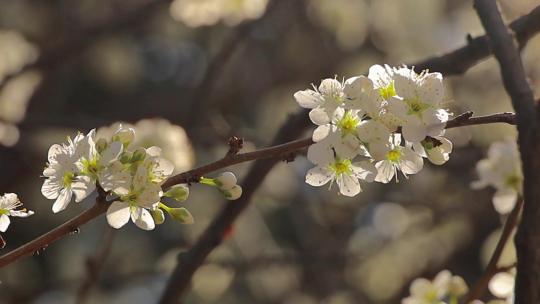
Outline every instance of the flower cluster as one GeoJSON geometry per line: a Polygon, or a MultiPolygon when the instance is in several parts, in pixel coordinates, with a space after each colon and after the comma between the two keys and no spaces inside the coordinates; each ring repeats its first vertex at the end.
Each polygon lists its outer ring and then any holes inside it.
{"type": "Polygon", "coordinates": [[[25,208],[21,209],[16,209],[22,206],[22,204],[19,199],[17,195],[13,193],[7,193],[0,197],[0,232],[5,232],[10,224],[9,216],[16,217],[27,217],[34,214],[34,212],[26,209],[25,208]]]}
{"type": "Polygon", "coordinates": [[[471,186],[476,189],[482,188],[487,186],[491,186],[495,188],[496,192],[492,200],[496,211],[502,214],[507,214],[513,209],[519,197],[522,193],[522,185],[523,177],[521,167],[521,161],[517,145],[515,140],[508,140],[500,142],[496,142],[491,145],[488,151],[487,158],[481,160],[476,164],[476,169],[480,180],[472,182],[471,186]]]}
{"type": "Polygon", "coordinates": [[[55,213],[65,210],[74,197],[75,202],[80,202],[91,194],[98,187],[104,190],[113,201],[107,212],[107,221],[113,228],[119,228],[123,226],[130,220],[143,230],[151,230],[164,221],[163,211],[167,212],[171,217],[183,223],[193,223],[193,218],[185,208],[171,208],[161,202],[163,196],[179,201],[184,201],[189,193],[188,188],[183,185],[176,186],[163,193],[161,186],[166,179],[172,174],[174,167],[172,163],[161,156],[161,148],[154,146],[147,148],[133,147],[132,143],[135,137],[135,131],[131,128],[120,126],[109,139],[97,138],[95,130],[90,131],[87,135],[79,134],[74,139],[68,138],[66,143],[52,145],[48,153],[48,162],[43,174],[46,179],[42,187],[42,193],[46,198],[55,200],[52,209],[55,213]]]}
{"type": "Polygon", "coordinates": [[[423,278],[415,279],[410,286],[410,296],[402,300],[402,304],[433,304],[454,303],[458,303],[459,298],[466,294],[468,291],[467,283],[459,276],[452,275],[450,271],[444,270],[437,274],[433,281],[428,280],[423,278]]]}
{"type": "Polygon", "coordinates": [[[308,149],[308,158],[315,166],[306,174],[306,183],[315,186],[321,186],[327,183],[337,182],[341,195],[354,196],[361,191],[359,180],[370,182],[374,181],[388,183],[401,171],[405,176],[419,172],[423,166],[423,158],[428,158],[433,164],[440,165],[446,162],[452,149],[452,143],[444,137],[445,125],[451,115],[443,106],[443,91],[442,74],[425,72],[419,74],[406,67],[393,68],[388,66],[374,65],[369,70],[369,75],[353,77],[341,82],[335,79],[324,79],[318,87],[297,92],[293,95],[301,107],[310,109],[309,118],[317,126],[312,137],[314,144],[308,149]],[[355,162],[358,157],[364,158],[355,162]]]}

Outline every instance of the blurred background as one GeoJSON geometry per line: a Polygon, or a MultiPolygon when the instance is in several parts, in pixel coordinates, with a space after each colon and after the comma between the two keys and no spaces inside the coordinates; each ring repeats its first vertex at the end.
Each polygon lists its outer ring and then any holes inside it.
{"type": "MultiPolygon", "coordinates": [[[[221,158],[227,150],[227,138],[234,135],[245,138],[245,152],[266,146],[290,113],[300,110],[291,95],[327,77],[348,77],[365,73],[371,64],[404,64],[449,51],[466,44],[466,34],[480,35],[483,31],[470,1],[458,0],[305,0],[121,0],[0,1],[0,192],[16,192],[27,207],[37,214],[25,220],[15,218],[3,238],[8,242],[1,255],[66,221],[91,205],[93,197],[54,216],[51,210],[52,203],[39,193],[48,147],[71,135],[123,121],[135,125],[140,145],[160,145],[179,172],[221,158]]],[[[427,163],[419,174],[395,184],[365,184],[363,194],[347,199],[325,189],[312,188],[302,181],[310,165],[304,157],[276,166],[233,228],[227,241],[214,251],[195,275],[185,303],[276,303],[299,304],[396,303],[407,294],[410,281],[421,276],[432,278],[440,269],[449,269],[472,283],[478,278],[494,245],[501,220],[491,205],[492,190],[473,191],[468,184],[476,178],[474,167],[492,141],[515,136],[514,128],[504,125],[466,127],[447,132],[456,147],[449,162],[440,168],[427,163]]],[[[180,253],[190,247],[225,202],[218,192],[195,184],[185,205],[195,217],[194,225],[184,226],[170,220],[148,233],[131,224],[112,232],[103,216],[45,249],[0,270],[0,303],[155,303],[180,253]],[[101,269],[95,279],[92,269],[101,269]]],[[[511,110],[509,99],[502,86],[496,62],[490,58],[468,71],[464,76],[445,78],[447,106],[455,113],[471,110],[479,115],[511,110]]],[[[538,96],[540,85],[540,36],[531,40],[523,53],[526,69],[538,96]]],[[[506,20],[514,20],[538,5],[538,0],[500,1],[506,20]]],[[[250,164],[241,164],[231,169],[242,178],[250,164]]]]}

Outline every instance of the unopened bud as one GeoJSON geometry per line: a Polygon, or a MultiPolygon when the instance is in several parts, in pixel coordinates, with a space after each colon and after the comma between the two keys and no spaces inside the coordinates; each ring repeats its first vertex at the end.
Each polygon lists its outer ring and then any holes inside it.
{"type": "Polygon", "coordinates": [[[194,219],[190,212],[185,208],[181,207],[182,208],[170,208],[166,210],[173,219],[183,224],[192,224],[194,223],[194,219]]]}
{"type": "Polygon", "coordinates": [[[156,225],[159,225],[163,223],[165,219],[165,218],[164,214],[162,210],[158,208],[159,209],[151,210],[150,211],[151,215],[156,225]]]}
{"type": "Polygon", "coordinates": [[[187,186],[183,185],[179,185],[170,189],[164,193],[164,196],[171,198],[177,201],[182,202],[186,200],[188,198],[189,194],[189,189],[187,186]]]}
{"type": "Polygon", "coordinates": [[[138,149],[134,151],[132,156],[131,158],[131,162],[136,162],[144,160],[146,156],[146,150],[143,148],[138,148],[138,149]]]}
{"type": "Polygon", "coordinates": [[[223,190],[229,190],[233,188],[237,183],[237,179],[233,172],[225,172],[218,176],[215,180],[216,184],[223,190]]]}
{"type": "Polygon", "coordinates": [[[223,190],[224,196],[225,194],[226,199],[231,200],[235,200],[237,199],[241,196],[242,192],[242,188],[238,185],[236,185],[231,188],[232,189],[227,190],[223,190]]]}
{"type": "Polygon", "coordinates": [[[96,143],[96,148],[98,152],[98,153],[102,153],[107,147],[108,146],[107,141],[103,138],[99,138],[96,143]]]}
{"type": "Polygon", "coordinates": [[[119,129],[116,131],[112,138],[113,141],[117,141],[121,142],[126,148],[134,139],[135,133],[135,130],[132,128],[124,127],[120,125],[119,129]]]}

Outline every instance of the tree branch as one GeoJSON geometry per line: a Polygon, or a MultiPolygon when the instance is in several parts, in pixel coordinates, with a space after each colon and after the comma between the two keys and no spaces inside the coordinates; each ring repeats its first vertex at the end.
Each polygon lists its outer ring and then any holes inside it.
{"type": "Polygon", "coordinates": [[[109,204],[101,196],[96,199],[96,203],[90,208],[86,210],[79,215],[54,229],[23,245],[0,257],[0,268],[1,268],[25,256],[31,255],[44,249],[52,243],[66,235],[67,235],[77,230],[81,226],[100,215],[104,213],[107,209],[109,204]]]}
{"type": "Polygon", "coordinates": [[[487,287],[492,277],[496,274],[507,268],[505,267],[500,267],[497,265],[505,247],[509,240],[513,230],[517,226],[523,203],[523,199],[519,198],[511,213],[509,215],[504,225],[502,232],[495,249],[481,277],[471,289],[462,303],[469,303],[476,299],[480,299],[487,287]]]}
{"type": "Polygon", "coordinates": [[[533,93],[527,81],[519,52],[512,34],[504,24],[495,0],[474,0],[475,7],[488,36],[495,56],[500,66],[504,87],[510,96],[517,115],[518,142],[521,156],[524,179],[523,187],[524,207],[523,217],[518,229],[515,240],[517,252],[517,269],[515,295],[515,303],[540,303],[540,220],[540,180],[540,136],[538,126],[538,111],[533,93]]]}
{"type": "MultiPolygon", "coordinates": [[[[410,65],[415,67],[416,70],[421,71],[427,69],[437,72],[442,72],[445,76],[454,75],[459,75],[464,73],[470,68],[491,54],[489,38],[485,35],[474,38],[467,36],[467,45],[441,56],[438,56],[410,65]]],[[[519,18],[513,21],[509,26],[515,33],[520,49],[524,47],[530,39],[540,31],[540,6],[536,6],[530,13],[519,18]]]]}
{"type": "MultiPolygon", "coordinates": [[[[257,166],[269,171],[280,159],[285,158],[289,159],[290,155],[298,152],[306,148],[313,143],[311,137],[292,141],[282,144],[277,144],[298,136],[303,132],[303,128],[298,126],[307,123],[307,116],[302,111],[291,118],[292,123],[288,124],[279,132],[274,141],[276,145],[251,152],[233,154],[229,154],[217,161],[171,177],[162,184],[163,189],[179,184],[199,182],[200,176],[241,163],[256,160],[272,160],[258,165],[254,165],[244,184],[244,194],[239,201],[234,202],[235,208],[246,206],[253,191],[248,191],[252,185],[262,182],[266,174],[256,173],[251,173],[257,166]]],[[[97,200],[95,205],[71,220],[51,231],[8,253],[0,257],[0,268],[9,264],[22,257],[29,255],[46,247],[63,236],[68,234],[89,221],[105,212],[110,202],[97,200]]],[[[467,112],[447,122],[447,128],[451,128],[481,124],[502,123],[514,124],[515,115],[511,113],[499,113],[487,116],[471,117],[473,112],[467,112]]],[[[232,221],[243,209],[235,209],[224,222],[230,223],[225,227],[219,226],[215,231],[222,231],[216,235],[221,236],[232,221]]]]}

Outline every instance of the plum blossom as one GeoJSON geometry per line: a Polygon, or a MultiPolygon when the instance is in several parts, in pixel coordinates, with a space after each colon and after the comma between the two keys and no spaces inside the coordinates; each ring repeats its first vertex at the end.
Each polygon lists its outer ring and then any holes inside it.
{"type": "Polygon", "coordinates": [[[468,288],[465,282],[461,277],[453,275],[447,270],[443,270],[437,274],[433,281],[430,281],[424,278],[415,279],[411,284],[410,289],[410,296],[402,300],[402,304],[438,304],[447,303],[446,300],[449,299],[451,303],[456,303],[459,298],[467,293],[468,288]]]}
{"type": "Polygon", "coordinates": [[[445,125],[448,120],[450,115],[446,110],[441,108],[444,93],[443,89],[442,76],[440,73],[435,73],[423,72],[418,74],[412,69],[403,67],[395,70],[393,78],[396,95],[388,98],[388,110],[401,120],[402,133],[406,140],[412,142],[420,142],[427,136],[437,136],[442,135],[445,125]]]}
{"type": "Polygon", "coordinates": [[[317,160],[316,166],[308,171],[306,175],[306,183],[307,183],[313,186],[322,186],[330,182],[330,188],[335,181],[337,183],[340,193],[346,196],[354,196],[361,192],[361,188],[359,180],[363,180],[368,182],[372,182],[376,174],[376,168],[368,161],[352,162],[351,158],[343,158],[337,155],[332,157],[322,157],[317,160]]]}
{"type": "Polygon", "coordinates": [[[508,213],[514,208],[519,196],[522,192],[522,185],[523,177],[521,169],[521,162],[517,145],[514,140],[507,140],[505,141],[492,143],[488,151],[487,157],[479,161],[476,166],[476,170],[479,176],[479,180],[473,182],[471,186],[475,189],[491,186],[497,190],[492,200],[496,211],[502,214],[508,213]]]}
{"type": "Polygon", "coordinates": [[[20,209],[16,209],[22,206],[22,204],[19,199],[17,195],[13,193],[6,193],[0,197],[0,232],[5,232],[10,224],[10,220],[9,217],[27,217],[33,215],[34,213],[33,211],[25,209],[26,208],[20,209]]]}
{"type": "Polygon", "coordinates": [[[52,209],[54,213],[60,212],[66,208],[74,195],[76,202],[80,202],[95,190],[95,184],[93,179],[88,175],[82,173],[81,170],[82,165],[81,160],[82,157],[89,154],[93,144],[88,137],[79,133],[74,139],[68,138],[68,142],[63,144],[55,144],[50,147],[48,154],[48,162],[47,167],[43,170],[43,175],[46,179],[43,184],[41,191],[44,196],[49,199],[55,199],[52,209]]]}
{"type": "Polygon", "coordinates": [[[376,159],[377,176],[375,178],[376,181],[384,183],[391,181],[394,176],[398,179],[397,174],[400,170],[406,178],[407,175],[419,173],[423,166],[423,160],[421,156],[415,152],[409,147],[400,145],[402,140],[400,134],[394,134],[385,145],[381,145],[373,146],[371,150],[376,151],[376,155],[384,155],[382,159],[376,159]]]}

